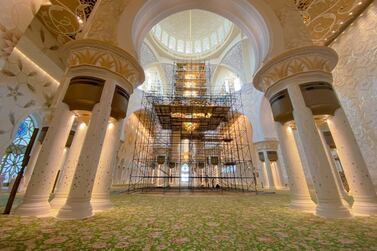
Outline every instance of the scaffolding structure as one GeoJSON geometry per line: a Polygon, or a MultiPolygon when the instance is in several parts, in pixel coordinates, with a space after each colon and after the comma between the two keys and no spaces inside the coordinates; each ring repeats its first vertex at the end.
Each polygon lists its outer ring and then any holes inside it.
{"type": "Polygon", "coordinates": [[[147,137],[138,136],[135,143],[135,147],[132,165],[128,175],[128,191],[164,189],[189,190],[246,191],[255,191],[257,186],[256,181],[256,171],[253,165],[251,149],[247,123],[245,116],[241,116],[243,112],[241,97],[240,93],[222,91],[215,94],[210,85],[210,72],[207,64],[199,62],[181,62],[175,64],[174,75],[174,82],[169,90],[164,94],[153,92],[144,92],[142,100],[142,107],[144,111],[144,116],[139,116],[139,125],[137,131],[137,136],[144,130],[149,132],[147,137]]]}

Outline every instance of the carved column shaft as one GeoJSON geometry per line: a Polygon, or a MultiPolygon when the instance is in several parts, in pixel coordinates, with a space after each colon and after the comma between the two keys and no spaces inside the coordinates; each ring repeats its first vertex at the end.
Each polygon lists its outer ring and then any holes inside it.
{"type": "Polygon", "coordinates": [[[290,84],[288,88],[289,95],[294,109],[293,114],[299,135],[310,166],[310,170],[317,197],[318,202],[316,210],[317,215],[331,218],[346,217],[350,217],[349,211],[343,205],[332,173],[330,164],[328,161],[326,153],[318,132],[313,116],[312,112],[306,105],[300,89],[298,85],[290,84]]]}
{"type": "Polygon", "coordinates": [[[92,196],[91,201],[92,206],[95,211],[101,211],[107,209],[112,208],[112,204],[110,201],[110,192],[112,177],[113,170],[115,165],[115,160],[116,156],[120,143],[120,136],[122,128],[122,121],[117,121],[108,125],[107,129],[106,134],[96,175],[92,196]]]}
{"type": "Polygon", "coordinates": [[[70,132],[74,119],[74,116],[66,104],[60,103],[55,113],[55,115],[48,130],[32,175],[22,203],[16,210],[15,213],[20,215],[37,216],[49,216],[51,213],[51,208],[48,201],[50,193],[52,190],[57,173],[60,167],[60,163],[68,136],[70,132]]]}
{"type": "Polygon", "coordinates": [[[341,162],[354,199],[354,203],[352,207],[352,213],[359,215],[373,215],[377,214],[377,199],[373,184],[371,180],[370,175],[361,152],[345,114],[342,108],[340,108],[334,113],[336,114],[328,119],[328,125],[335,142],[338,154],[341,162]]]}
{"type": "Polygon", "coordinates": [[[57,217],[63,219],[80,219],[89,217],[93,215],[92,208],[90,203],[92,191],[98,164],[110,116],[112,99],[114,95],[116,85],[113,80],[107,80],[104,85],[101,97],[100,102],[94,106],[87,131],[87,135],[83,144],[68,197],[65,205],[58,212],[57,217]]]}
{"type": "Polygon", "coordinates": [[[275,123],[280,143],[281,149],[284,156],[284,160],[288,175],[289,184],[291,200],[290,204],[292,208],[296,208],[301,210],[310,212],[314,212],[315,205],[311,199],[304,172],[299,154],[293,133],[293,130],[287,125],[289,124],[282,125],[278,122],[275,123]]]}
{"type": "Polygon", "coordinates": [[[50,203],[53,208],[58,209],[64,205],[66,201],[72,182],[78,160],[85,137],[87,129],[87,125],[82,121],[77,127],[67,158],[62,169],[61,178],[60,182],[56,188],[54,199],[50,203]]]}

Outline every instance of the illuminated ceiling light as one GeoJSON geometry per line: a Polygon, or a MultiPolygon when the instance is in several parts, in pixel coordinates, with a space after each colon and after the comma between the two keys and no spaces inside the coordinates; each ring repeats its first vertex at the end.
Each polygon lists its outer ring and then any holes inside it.
{"type": "Polygon", "coordinates": [[[81,130],[85,128],[86,126],[87,125],[83,122],[81,123],[80,124],[79,129],[81,129],[81,130]]]}
{"type": "Polygon", "coordinates": [[[191,88],[195,86],[195,83],[193,82],[188,81],[190,82],[185,82],[185,87],[187,88],[191,88]]]}
{"type": "Polygon", "coordinates": [[[360,1],[359,0],[358,5],[362,5],[362,1],[360,1]]]}
{"type": "Polygon", "coordinates": [[[77,20],[79,24],[79,25],[83,25],[84,23],[84,22],[80,16],[77,16],[77,20]]]}
{"type": "Polygon", "coordinates": [[[349,14],[350,16],[353,15],[353,12],[350,12],[349,14]]]}
{"type": "Polygon", "coordinates": [[[186,131],[191,132],[192,132],[199,128],[199,124],[198,123],[188,122],[184,122],[183,125],[183,127],[186,131]]]}
{"type": "Polygon", "coordinates": [[[194,97],[198,96],[198,93],[195,91],[184,91],[183,96],[188,97],[193,96],[194,97]]]}

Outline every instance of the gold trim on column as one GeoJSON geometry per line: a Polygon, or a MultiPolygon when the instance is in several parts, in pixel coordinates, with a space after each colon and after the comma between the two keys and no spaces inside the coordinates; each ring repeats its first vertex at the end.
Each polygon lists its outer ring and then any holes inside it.
{"type": "Polygon", "coordinates": [[[277,151],[267,151],[267,156],[270,161],[276,162],[278,160],[278,156],[277,151]]]}
{"type": "Polygon", "coordinates": [[[81,77],[76,77],[71,79],[69,86],[64,97],[63,102],[69,106],[70,110],[85,111],[92,111],[94,105],[100,102],[100,100],[104,84],[105,84],[105,80],[97,78],[84,76],[79,76],[81,77]]]}
{"type": "Polygon", "coordinates": [[[300,87],[306,106],[312,110],[313,115],[334,115],[335,111],[340,107],[340,105],[334,90],[330,84],[323,82],[311,82],[313,83],[308,83],[300,85],[300,87]]]}
{"type": "Polygon", "coordinates": [[[285,89],[272,96],[270,100],[270,103],[273,115],[274,120],[283,124],[289,121],[290,121],[294,120],[293,113],[293,108],[287,89],[285,89]]]}
{"type": "Polygon", "coordinates": [[[128,103],[130,95],[122,88],[118,86],[116,88],[112,102],[112,104],[111,117],[117,120],[123,119],[125,118],[127,113],[128,103]]]}
{"type": "Polygon", "coordinates": [[[100,68],[117,75],[123,79],[122,83],[118,83],[121,87],[125,89],[128,93],[132,94],[133,89],[143,83],[145,78],[143,69],[138,62],[133,56],[122,49],[111,44],[102,41],[89,39],[83,39],[70,42],[66,44],[65,49],[68,56],[67,61],[67,68],[76,68],[82,66],[89,66],[95,68],[100,68]]]}
{"type": "Polygon", "coordinates": [[[295,49],[287,51],[270,60],[259,69],[253,80],[254,87],[265,93],[270,87],[282,80],[299,74],[311,72],[321,72],[330,73],[335,67],[338,61],[337,53],[331,48],[323,46],[310,46],[306,47],[296,48],[295,49]]]}

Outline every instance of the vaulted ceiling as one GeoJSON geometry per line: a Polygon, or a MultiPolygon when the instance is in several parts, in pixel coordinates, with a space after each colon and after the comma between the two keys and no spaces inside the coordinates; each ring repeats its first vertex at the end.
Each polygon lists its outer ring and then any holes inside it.
{"type": "MultiPolygon", "coordinates": [[[[308,28],[314,43],[320,45],[328,45],[357,17],[364,11],[373,0],[294,0],[296,5],[303,18],[304,22],[308,28]]],[[[40,21],[56,40],[56,44],[49,45],[49,50],[57,50],[63,44],[70,40],[75,39],[76,35],[81,31],[97,0],[50,0],[51,4],[47,6],[42,7],[37,16],[40,21]]],[[[45,44],[45,33],[48,31],[33,30],[33,32],[38,32],[40,38],[45,44]]],[[[184,29],[179,29],[178,33],[184,29]]],[[[178,20],[179,23],[183,23],[178,20]]]]}

